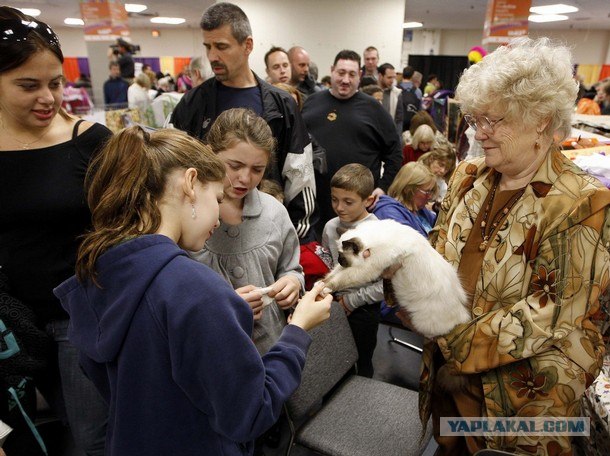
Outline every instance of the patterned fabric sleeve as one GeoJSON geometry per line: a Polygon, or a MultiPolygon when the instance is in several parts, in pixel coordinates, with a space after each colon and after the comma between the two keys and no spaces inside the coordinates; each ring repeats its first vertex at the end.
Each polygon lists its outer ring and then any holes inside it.
{"type": "MultiPolygon", "coordinates": [[[[605,217],[605,211],[601,209],[577,224],[546,239],[538,245],[531,245],[523,255],[536,255],[526,267],[531,269],[527,295],[516,303],[486,312],[471,322],[458,326],[444,337],[439,338],[437,342],[445,358],[454,364],[457,370],[463,373],[482,372],[556,348],[593,375],[599,370],[603,349],[598,330],[589,318],[599,310],[599,296],[610,284],[610,256],[600,235],[603,225],[610,222],[605,217]]],[[[496,287],[491,283],[475,301],[474,306],[483,308],[497,297],[498,288],[508,286],[506,280],[496,287]]]]}

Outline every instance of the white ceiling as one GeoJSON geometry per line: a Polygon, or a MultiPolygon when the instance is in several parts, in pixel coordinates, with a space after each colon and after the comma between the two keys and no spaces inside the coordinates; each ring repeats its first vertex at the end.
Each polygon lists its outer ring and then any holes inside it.
{"type": "MultiPolygon", "coordinates": [[[[483,29],[487,0],[405,0],[405,20],[424,22],[424,28],[431,29],[483,29]]],[[[532,0],[532,6],[541,6],[561,2],[579,7],[579,12],[568,14],[571,20],[544,24],[529,23],[529,27],[536,30],[550,29],[554,30],[573,29],[585,30],[600,29],[610,30],[610,0],[532,0]]],[[[148,9],[143,14],[187,18],[186,26],[197,28],[202,13],[206,7],[214,3],[214,0],[177,0],[173,1],[161,0],[131,0],[124,3],[142,3],[148,5],[148,9]]],[[[63,21],[65,17],[80,17],[79,0],[5,0],[6,4],[17,7],[33,7],[42,10],[40,19],[54,26],[64,26],[63,21]]],[[[150,28],[183,27],[186,25],[172,26],[154,25],[149,22],[149,16],[131,16],[130,28],[150,28]]],[[[307,0],[285,0],[299,2],[299,8],[306,7],[307,0]]]]}
{"type": "MultiPolygon", "coordinates": [[[[405,20],[423,22],[424,28],[437,29],[483,29],[488,0],[405,0],[405,20]]],[[[564,21],[549,23],[529,23],[529,28],[537,30],[598,29],[610,30],[610,0],[532,0],[531,7],[561,3],[579,7],[579,12],[566,14],[571,19],[564,21]]]]}

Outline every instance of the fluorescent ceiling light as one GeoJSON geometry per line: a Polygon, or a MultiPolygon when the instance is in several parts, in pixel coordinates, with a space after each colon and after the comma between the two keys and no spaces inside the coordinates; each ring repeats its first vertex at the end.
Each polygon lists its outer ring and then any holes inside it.
{"type": "Polygon", "coordinates": [[[408,28],[418,28],[423,26],[423,23],[417,22],[406,22],[404,23],[403,24],[403,28],[407,29],[408,28]]]}
{"type": "Polygon", "coordinates": [[[535,7],[531,7],[529,11],[533,13],[545,15],[556,15],[576,12],[580,10],[576,7],[572,6],[563,4],[554,4],[550,5],[535,7]]]}
{"type": "Polygon", "coordinates": [[[82,26],[84,25],[84,21],[82,19],[78,18],[67,18],[63,20],[66,25],[77,25],[82,26]]]}
{"type": "Polygon", "coordinates": [[[34,17],[40,16],[41,12],[39,9],[32,8],[16,8],[24,14],[34,17]]]}
{"type": "Polygon", "coordinates": [[[570,18],[567,16],[562,16],[558,14],[533,14],[526,19],[531,22],[549,22],[566,21],[570,18]]]}
{"type": "Polygon", "coordinates": [[[125,10],[128,12],[138,13],[143,11],[147,9],[147,6],[142,4],[133,4],[127,3],[123,6],[125,6],[125,10]]]}
{"type": "Polygon", "coordinates": [[[567,20],[569,19],[569,17],[564,15],[530,15],[528,18],[529,21],[538,23],[553,22],[567,20]]]}
{"type": "Polygon", "coordinates": [[[176,25],[181,24],[185,22],[185,18],[164,17],[155,17],[150,19],[151,23],[163,24],[167,24],[176,25]]]}

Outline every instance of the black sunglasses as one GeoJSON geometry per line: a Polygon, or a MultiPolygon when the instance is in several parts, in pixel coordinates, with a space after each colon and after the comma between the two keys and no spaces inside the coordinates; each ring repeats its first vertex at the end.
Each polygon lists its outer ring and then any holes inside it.
{"type": "Polygon", "coordinates": [[[59,39],[50,26],[42,22],[34,20],[30,21],[26,20],[8,19],[6,20],[0,20],[0,43],[10,43],[27,41],[30,33],[34,31],[50,45],[60,47],[59,39]]]}

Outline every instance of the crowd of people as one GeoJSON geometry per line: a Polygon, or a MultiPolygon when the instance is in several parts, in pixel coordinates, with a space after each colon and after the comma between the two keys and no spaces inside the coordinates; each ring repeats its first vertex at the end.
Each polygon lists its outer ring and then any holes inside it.
{"type": "MultiPolygon", "coordinates": [[[[35,424],[38,393],[71,432],[77,447],[87,455],[214,454],[257,454],[280,419],[283,405],[298,387],[311,339],[308,331],[328,319],[332,300],[346,313],[358,352],[357,373],[372,378],[378,324],[382,318],[410,327],[408,310],[395,307],[382,279],[327,296],[320,280],[340,260],[337,241],[344,231],[375,219],[392,219],[419,232],[459,273],[473,320],[424,345],[420,386],[420,416],[425,426],[430,417],[439,455],[472,454],[487,447],[522,454],[573,454],[570,436],[450,436],[440,433],[440,417],[578,417],[581,396],[600,371],[604,350],[599,297],[610,287],[610,191],[563,156],[558,145],[569,135],[578,92],[569,50],[546,39],[521,38],[499,48],[463,72],[455,94],[482,157],[462,161],[421,103],[442,86],[433,74],[421,92],[422,74],[407,66],[399,83],[394,65],[380,62],[377,48],[338,51],[326,84],[318,83],[316,69],[304,47],[274,47],[265,55],[266,81],[253,72],[248,61],[255,42],[247,15],[234,4],[216,3],[205,10],[201,22],[203,43],[213,76],[208,78],[200,60],[194,59],[174,87],[184,93],[161,130],[134,125],[113,134],[106,126],[79,119],[62,108],[63,78],[61,44],[50,26],[9,7],[0,7],[0,127],[3,139],[0,143],[0,331],[0,456],[50,454],[35,424]],[[450,390],[441,375],[462,378],[462,389],[450,390]]],[[[105,102],[147,109],[154,76],[148,67],[135,76],[123,42],[110,54],[110,78],[104,85],[105,102]]],[[[158,96],[173,88],[165,76],[156,81],[158,96]]]]}
{"type": "Polygon", "coordinates": [[[141,71],[137,76],[127,79],[121,75],[119,63],[112,59],[109,63],[109,77],[104,83],[104,107],[108,110],[119,109],[127,107],[145,110],[153,100],[167,92],[182,94],[191,89],[193,85],[193,79],[189,76],[197,71],[195,67],[200,60],[193,58],[189,66],[179,73],[176,79],[168,73],[154,72],[149,65],[144,64],[141,71]]]}

